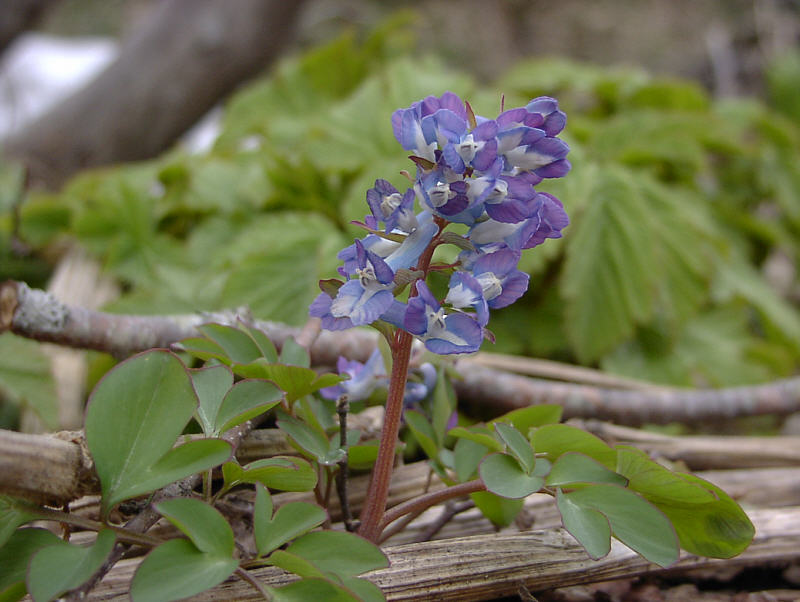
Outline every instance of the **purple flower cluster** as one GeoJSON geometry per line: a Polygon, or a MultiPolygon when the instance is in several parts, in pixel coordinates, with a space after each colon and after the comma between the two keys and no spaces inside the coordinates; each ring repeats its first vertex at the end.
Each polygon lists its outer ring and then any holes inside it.
{"type": "Polygon", "coordinates": [[[549,238],[559,238],[569,220],[558,198],[534,188],[545,178],[563,177],[570,169],[567,144],[557,137],[567,123],[555,99],[540,96],[523,107],[505,110],[494,120],[474,115],[470,106],[449,91],[440,97],[429,97],[393,114],[392,125],[396,139],[411,155],[417,169],[413,184],[403,194],[382,178],[366,194],[370,212],[362,224],[371,233],[337,254],[344,264],[338,271],[346,279],[335,292],[322,292],[311,305],[310,315],[321,318],[324,329],[339,330],[383,320],[420,338],[428,350],[439,354],[470,353],[480,348],[491,309],[502,308],[516,301],[527,290],[529,276],[516,268],[523,250],[537,246],[549,238]],[[463,224],[469,228],[459,245],[464,249],[450,278],[448,294],[438,301],[425,283],[424,276],[415,280],[407,304],[397,299],[401,286],[400,270],[420,268],[418,261],[428,247],[446,242],[440,235],[449,222],[463,224]],[[417,200],[423,211],[414,212],[417,200]]]}

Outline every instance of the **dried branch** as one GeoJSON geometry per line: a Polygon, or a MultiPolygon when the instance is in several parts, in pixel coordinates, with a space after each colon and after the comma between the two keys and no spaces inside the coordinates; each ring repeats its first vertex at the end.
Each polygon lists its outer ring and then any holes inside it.
{"type": "Polygon", "coordinates": [[[0,430],[0,493],[18,497],[42,504],[61,506],[75,499],[99,490],[99,482],[94,472],[92,462],[80,433],[61,433],[57,436],[32,435],[0,430]]]}
{"type": "Polygon", "coordinates": [[[30,169],[34,181],[56,188],[80,168],[150,158],[164,150],[220,100],[244,81],[254,76],[280,54],[289,38],[303,1],[259,0],[241,0],[231,3],[214,0],[169,0],[153,4],[153,9],[122,45],[118,58],[85,87],[8,140],[5,149],[9,156],[22,160],[30,169]]]}
{"type": "MultiPolygon", "coordinates": [[[[749,514],[756,527],[756,536],[750,547],[737,558],[722,560],[707,559],[685,554],[668,570],[660,569],[615,541],[609,556],[593,562],[571,536],[560,528],[512,534],[492,534],[386,547],[385,551],[390,561],[390,568],[369,573],[366,577],[382,589],[388,600],[417,600],[428,599],[461,601],[482,600],[515,594],[521,582],[532,592],[600,581],[652,574],[672,575],[700,567],[706,568],[723,566],[727,568],[757,565],[767,562],[785,563],[800,559],[800,507],[754,511],[749,514]]],[[[90,595],[89,600],[122,599],[127,593],[131,577],[140,561],[132,560],[120,564],[90,595]]],[[[249,586],[239,581],[228,581],[192,599],[199,601],[210,601],[251,599],[255,595],[249,586]]],[[[272,586],[288,583],[293,577],[271,567],[251,571],[262,583],[272,586]]]]}
{"type": "Polygon", "coordinates": [[[800,410],[800,377],[785,379],[761,385],[702,390],[661,388],[637,391],[613,389],[544,381],[480,367],[466,359],[457,363],[462,379],[454,383],[460,401],[477,408],[491,408],[493,412],[501,413],[536,404],[553,403],[563,406],[565,418],[576,417],[600,419],[626,425],[638,425],[647,423],[662,424],[673,422],[692,423],[766,414],[786,415],[800,410]]]}
{"type": "MultiPolygon", "coordinates": [[[[556,403],[563,406],[565,417],[595,418],[627,425],[678,422],[690,423],[764,414],[784,415],[800,411],[800,376],[762,385],[703,390],[670,388],[616,389],[547,381],[482,367],[472,358],[458,360],[456,367],[463,377],[454,383],[460,401],[496,414],[541,403],[556,403]]],[[[164,347],[183,338],[196,335],[195,326],[207,322],[235,323],[238,319],[253,324],[264,331],[279,348],[287,337],[299,335],[298,329],[272,322],[253,321],[246,312],[223,312],[170,317],[158,316],[128,316],[102,313],[65,305],[43,291],[31,289],[21,282],[8,281],[0,285],[0,333],[7,330],[29,338],[70,346],[111,352],[121,357],[151,347],[164,347]]],[[[314,365],[334,365],[339,355],[365,362],[376,344],[377,336],[371,331],[355,329],[347,332],[321,332],[310,349],[314,365]]]]}
{"type": "Polygon", "coordinates": [[[0,5],[0,55],[4,52],[17,36],[34,26],[44,13],[54,4],[56,0],[15,0],[11,2],[6,2],[0,5]]]}

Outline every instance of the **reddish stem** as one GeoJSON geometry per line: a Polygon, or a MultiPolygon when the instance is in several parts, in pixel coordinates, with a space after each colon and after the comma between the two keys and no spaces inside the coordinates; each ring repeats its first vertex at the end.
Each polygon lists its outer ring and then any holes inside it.
{"type": "MultiPolygon", "coordinates": [[[[404,395],[411,353],[412,335],[403,330],[398,330],[391,348],[392,354],[392,368],[380,443],[375,465],[372,473],[364,507],[360,519],[359,534],[377,544],[382,530],[381,524],[386,505],[395,458],[396,445],[401,421],[404,395]]],[[[419,259],[416,269],[422,271],[423,277],[427,276],[433,253],[439,243],[438,232],[419,259]]],[[[436,216],[435,220],[441,232],[446,222],[436,216]]],[[[416,296],[416,288],[412,287],[409,296],[416,296]]]]}
{"type": "Polygon", "coordinates": [[[414,512],[420,512],[444,501],[455,498],[465,496],[469,494],[486,490],[484,483],[479,479],[470,481],[425,494],[412,499],[393,507],[386,511],[379,525],[379,530],[383,532],[383,529],[394,521],[406,514],[414,512]]]}
{"type": "Polygon", "coordinates": [[[373,542],[377,542],[381,531],[380,524],[385,508],[395,457],[395,452],[403,406],[403,400],[413,337],[405,331],[398,330],[392,350],[393,365],[378,455],[373,469],[359,528],[359,534],[373,542]]]}

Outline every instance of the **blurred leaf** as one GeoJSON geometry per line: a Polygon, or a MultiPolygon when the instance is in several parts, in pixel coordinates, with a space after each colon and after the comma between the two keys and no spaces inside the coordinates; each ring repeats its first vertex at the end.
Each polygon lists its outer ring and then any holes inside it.
{"type": "Polygon", "coordinates": [[[47,427],[54,430],[58,428],[58,408],[55,387],[50,369],[50,360],[42,353],[40,345],[35,341],[22,338],[9,333],[0,334],[0,394],[17,404],[31,408],[47,427]]]}
{"type": "Polygon", "coordinates": [[[108,557],[114,545],[116,538],[113,530],[105,529],[98,533],[96,542],[90,546],[84,547],[63,543],[42,548],[31,559],[26,581],[28,591],[34,600],[43,602],[57,598],[61,594],[79,586],[89,579],[108,557]]]}
{"type": "Polygon", "coordinates": [[[18,527],[37,518],[36,507],[29,503],[6,495],[0,495],[0,546],[3,546],[12,536],[18,527]]]}
{"type": "Polygon", "coordinates": [[[431,425],[437,446],[439,448],[443,447],[446,435],[447,428],[453,414],[456,410],[457,402],[456,395],[450,378],[446,375],[444,366],[437,367],[437,378],[433,393],[431,415],[432,413],[431,425]]]}
{"type": "Polygon", "coordinates": [[[618,168],[609,167],[598,174],[592,202],[576,222],[567,251],[561,289],[566,301],[567,332],[578,356],[585,361],[596,359],[634,332],[635,325],[651,321],[659,295],[675,320],[684,320],[697,308],[707,294],[711,266],[709,252],[701,241],[711,236],[711,227],[702,211],[686,209],[692,204],[677,191],[668,192],[641,174],[632,174],[618,168]]]}
{"type": "Polygon", "coordinates": [[[25,580],[30,559],[37,552],[44,547],[54,545],[62,545],[62,541],[54,533],[42,528],[25,528],[14,531],[11,537],[4,545],[0,545],[0,566],[2,570],[0,574],[0,601],[21,599],[26,592],[25,580]],[[19,596],[15,597],[16,592],[20,592],[19,596]]]}
{"type": "Polygon", "coordinates": [[[439,452],[439,447],[436,442],[436,436],[430,423],[424,415],[419,412],[412,410],[406,410],[403,415],[407,425],[427,456],[432,460],[437,460],[439,452]]]}
{"type": "Polygon", "coordinates": [[[796,123],[800,123],[800,101],[797,96],[797,90],[800,85],[800,53],[796,50],[790,50],[775,59],[769,64],[765,74],[768,87],[768,93],[771,101],[777,109],[793,119],[796,123]]]}

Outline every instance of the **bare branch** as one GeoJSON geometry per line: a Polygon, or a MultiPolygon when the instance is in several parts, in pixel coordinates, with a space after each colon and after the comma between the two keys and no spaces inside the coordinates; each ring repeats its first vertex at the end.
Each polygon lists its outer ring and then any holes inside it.
{"type": "Polygon", "coordinates": [[[234,3],[217,0],[168,0],[156,3],[149,17],[123,45],[119,58],[87,86],[9,140],[6,149],[9,156],[20,159],[29,166],[34,180],[55,188],[81,168],[153,157],[165,149],[221,99],[243,81],[255,75],[280,53],[290,35],[304,0],[238,0],[234,3]]]}
{"type": "Polygon", "coordinates": [[[1,55],[16,37],[32,27],[55,0],[14,0],[5,2],[0,7],[0,53],[1,55]]]}
{"type": "MultiPolygon", "coordinates": [[[[495,415],[515,409],[543,403],[555,403],[563,406],[565,417],[595,418],[627,425],[678,422],[690,423],[766,414],[784,415],[800,411],[800,376],[760,385],[701,390],[660,387],[644,388],[640,390],[618,389],[554,382],[522,376],[481,366],[474,360],[465,357],[457,362],[456,367],[462,378],[454,383],[460,401],[473,406],[483,413],[491,412],[495,415]]],[[[205,322],[235,323],[240,320],[262,329],[280,349],[287,337],[299,335],[298,329],[272,322],[253,321],[246,312],[225,312],[168,317],[160,316],[128,316],[102,313],[64,305],[43,291],[31,289],[19,282],[9,281],[0,284],[0,333],[7,330],[28,338],[71,346],[112,352],[120,358],[151,347],[165,347],[183,338],[196,335],[195,326],[205,322]]],[[[313,365],[334,365],[339,355],[365,362],[376,345],[377,335],[370,331],[355,329],[344,332],[321,332],[310,349],[313,365]]]]}
{"type": "MultiPolygon", "coordinates": [[[[671,575],[697,568],[754,566],[765,563],[785,563],[800,559],[800,506],[787,508],[751,511],[750,516],[756,528],[756,536],[749,548],[736,558],[721,560],[709,559],[683,554],[678,562],[667,570],[662,570],[614,540],[610,555],[598,561],[591,561],[573,538],[562,529],[539,530],[513,534],[490,534],[389,547],[384,550],[389,558],[391,567],[369,573],[366,577],[381,588],[388,600],[415,600],[428,599],[461,601],[482,600],[515,595],[521,582],[532,592],[567,586],[650,574],[671,575]]],[[[138,566],[138,561],[130,561],[111,572],[88,599],[106,599],[128,592],[131,576],[138,566]]],[[[195,597],[199,601],[241,599],[248,596],[250,586],[239,581],[228,581],[195,597]]],[[[292,577],[270,566],[250,573],[262,583],[271,586],[286,584],[292,577]]]]}

